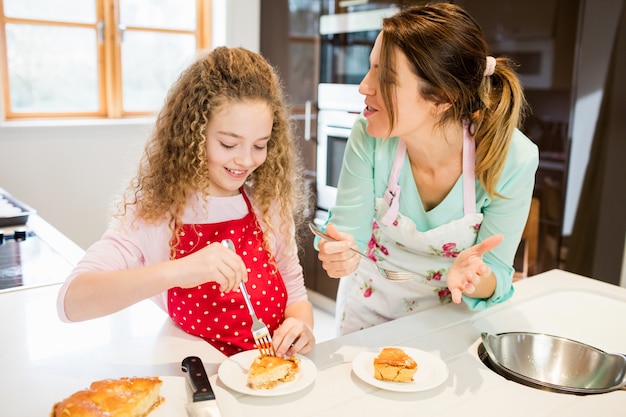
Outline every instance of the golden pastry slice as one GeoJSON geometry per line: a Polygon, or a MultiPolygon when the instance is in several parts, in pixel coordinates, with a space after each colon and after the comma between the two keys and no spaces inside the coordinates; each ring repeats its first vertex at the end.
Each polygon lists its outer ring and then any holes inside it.
{"type": "Polygon", "coordinates": [[[89,389],[78,391],[62,401],[55,404],[49,417],[95,416],[122,417],[147,417],[163,400],[160,396],[160,390],[163,382],[157,377],[124,377],[119,379],[109,379],[93,382],[89,389]]]}
{"type": "Polygon", "coordinates": [[[416,372],[418,367],[416,361],[399,348],[388,347],[382,349],[378,356],[375,357],[373,362],[374,366],[374,377],[379,380],[398,382],[409,382],[413,381],[413,377],[416,372]]]}
{"type": "Polygon", "coordinates": [[[293,356],[287,359],[271,356],[259,356],[252,363],[249,370],[247,380],[247,386],[253,389],[271,389],[277,386],[278,382],[286,382],[293,381],[299,369],[300,360],[293,356]]]}

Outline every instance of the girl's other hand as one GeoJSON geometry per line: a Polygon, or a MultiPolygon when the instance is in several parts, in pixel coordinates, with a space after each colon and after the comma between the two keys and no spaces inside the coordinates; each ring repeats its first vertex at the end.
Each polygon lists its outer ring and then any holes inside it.
{"type": "Polygon", "coordinates": [[[311,351],[315,345],[315,338],[312,329],[303,322],[293,317],[288,317],[276,330],[273,334],[272,341],[277,357],[288,357],[297,353],[305,354],[311,351]]]}
{"type": "Polygon", "coordinates": [[[495,279],[489,266],[484,263],[482,258],[484,254],[499,245],[503,238],[502,234],[491,236],[479,243],[461,252],[455,260],[453,265],[448,273],[447,280],[447,287],[451,292],[453,303],[460,303],[462,299],[462,294],[473,296],[479,298],[486,298],[493,294],[495,287],[495,279]]]}
{"type": "Polygon", "coordinates": [[[191,288],[209,282],[216,282],[219,286],[220,291],[227,293],[239,287],[239,283],[247,281],[247,269],[242,259],[238,254],[222,245],[220,242],[215,242],[202,249],[190,255],[176,260],[179,272],[174,286],[179,286],[183,288],[191,288]]]}
{"type": "Polygon", "coordinates": [[[347,233],[340,233],[331,222],[326,226],[326,233],[337,241],[332,242],[321,239],[318,244],[319,251],[318,255],[318,259],[322,262],[322,266],[330,277],[335,278],[340,278],[348,275],[356,269],[360,260],[359,255],[349,250],[352,247],[357,248],[355,241],[353,236],[347,233]]]}

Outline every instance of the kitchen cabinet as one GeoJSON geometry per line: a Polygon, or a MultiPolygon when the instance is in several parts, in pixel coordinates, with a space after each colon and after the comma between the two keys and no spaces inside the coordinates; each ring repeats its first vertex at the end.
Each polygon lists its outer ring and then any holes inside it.
{"type": "Polygon", "coordinates": [[[480,24],[483,32],[490,43],[510,39],[529,39],[552,38],[558,0],[525,0],[521,1],[511,0],[460,0],[455,2],[469,12],[480,24]]]}
{"type": "Polygon", "coordinates": [[[334,300],[339,280],[329,278],[323,269],[313,246],[313,235],[305,224],[314,220],[316,208],[316,163],[317,139],[316,135],[317,117],[317,88],[319,81],[319,18],[322,8],[322,0],[274,0],[261,2],[261,24],[260,51],[278,70],[284,82],[287,93],[296,135],[304,164],[306,187],[311,196],[310,205],[305,214],[306,222],[298,229],[301,263],[304,271],[305,283],[308,288],[334,300]]]}
{"type": "Polygon", "coordinates": [[[279,72],[286,89],[287,97],[303,156],[306,171],[315,172],[315,161],[316,143],[315,138],[317,91],[319,76],[319,37],[318,32],[321,1],[309,0],[274,0],[270,2],[261,2],[261,20],[260,51],[279,72]]]}
{"type": "MultiPolygon", "coordinates": [[[[510,44],[513,51],[517,47],[522,48],[532,44],[550,44],[549,56],[544,52],[540,59],[548,59],[552,64],[546,81],[538,84],[526,83],[524,89],[530,109],[521,129],[539,148],[540,161],[535,183],[534,196],[540,200],[539,253],[536,273],[563,266],[567,252],[566,240],[563,236],[564,210],[571,138],[570,125],[574,89],[573,80],[579,23],[580,0],[462,0],[457,3],[466,9],[478,22],[491,48],[504,44],[510,44]]],[[[518,70],[524,85],[524,74],[531,72],[522,65],[518,70]]],[[[507,55],[516,61],[516,55],[496,50],[495,55],[507,55]]]]}

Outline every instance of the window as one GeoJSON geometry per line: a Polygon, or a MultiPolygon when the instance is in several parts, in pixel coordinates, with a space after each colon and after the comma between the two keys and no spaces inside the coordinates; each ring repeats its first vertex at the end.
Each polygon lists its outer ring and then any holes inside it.
{"type": "Polygon", "coordinates": [[[0,81],[5,119],[44,117],[118,117],[152,114],[161,107],[167,91],[183,69],[194,59],[197,50],[210,46],[209,32],[211,0],[0,0],[0,81]]]}

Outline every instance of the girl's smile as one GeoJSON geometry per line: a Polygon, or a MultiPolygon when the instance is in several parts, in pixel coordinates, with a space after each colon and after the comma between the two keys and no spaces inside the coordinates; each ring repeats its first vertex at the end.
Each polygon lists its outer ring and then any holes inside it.
{"type": "Polygon", "coordinates": [[[252,172],[265,162],[267,155],[267,145],[272,134],[273,116],[271,109],[264,101],[245,101],[239,102],[227,103],[213,115],[207,127],[207,163],[209,174],[210,194],[214,196],[229,196],[238,194],[240,188],[252,172]]]}

